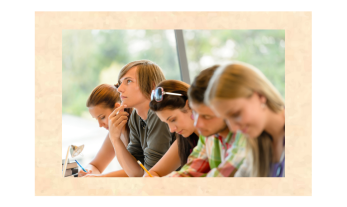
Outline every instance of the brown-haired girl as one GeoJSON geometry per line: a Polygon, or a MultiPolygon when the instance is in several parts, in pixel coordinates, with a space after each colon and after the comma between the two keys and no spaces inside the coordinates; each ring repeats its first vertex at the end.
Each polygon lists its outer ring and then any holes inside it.
{"type": "MultiPolygon", "coordinates": [[[[193,149],[197,145],[198,139],[198,133],[194,126],[194,122],[191,110],[188,103],[188,97],[187,93],[189,88],[189,85],[181,81],[173,80],[167,80],[158,84],[156,88],[152,92],[150,105],[150,109],[155,112],[162,122],[164,122],[168,124],[171,133],[176,133],[176,140],[167,152],[149,172],[154,176],[162,177],[176,170],[187,163],[187,159],[193,149]]],[[[144,177],[148,177],[147,173],[144,177]]]]}
{"type": "MultiPolygon", "coordinates": [[[[100,127],[103,127],[108,130],[109,129],[108,122],[108,117],[114,110],[120,106],[121,101],[119,92],[117,90],[116,86],[107,84],[101,84],[93,89],[87,100],[86,105],[89,111],[93,118],[97,119],[100,127]]],[[[101,148],[95,158],[86,166],[87,174],[82,170],[78,173],[79,177],[87,176],[85,177],[94,176],[101,175],[101,174],[109,164],[115,156],[114,148],[109,138],[109,134],[108,134],[101,148]]],[[[125,125],[121,135],[121,139],[125,147],[129,144],[129,129],[128,125],[125,125]]],[[[127,113],[131,113],[132,109],[125,109],[127,113]]]]}

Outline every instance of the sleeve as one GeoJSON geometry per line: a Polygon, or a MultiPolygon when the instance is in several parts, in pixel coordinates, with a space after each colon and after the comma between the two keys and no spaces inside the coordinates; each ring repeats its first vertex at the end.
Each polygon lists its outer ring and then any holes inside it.
{"type": "Polygon", "coordinates": [[[130,141],[127,147],[127,149],[136,159],[142,161],[140,162],[144,163],[144,155],[141,143],[140,138],[136,124],[136,113],[134,110],[130,118],[128,124],[130,130],[129,137],[130,141]]]}
{"type": "Polygon", "coordinates": [[[235,135],[235,141],[233,145],[227,151],[228,155],[224,161],[218,165],[218,167],[211,169],[211,171],[205,176],[208,177],[234,177],[235,174],[244,162],[246,154],[245,147],[246,143],[246,139],[241,133],[233,134],[234,137],[235,135]]]}
{"type": "Polygon", "coordinates": [[[207,154],[206,152],[205,137],[201,136],[200,135],[199,140],[197,146],[195,147],[193,151],[188,158],[188,162],[182,167],[180,171],[175,171],[167,175],[166,177],[205,177],[208,172],[210,171],[210,167],[207,154]]]}
{"type": "Polygon", "coordinates": [[[172,140],[171,134],[168,125],[160,120],[154,112],[148,114],[150,115],[146,119],[149,120],[147,131],[147,146],[144,150],[144,165],[147,170],[149,170],[161,159],[171,146],[172,140]]]}

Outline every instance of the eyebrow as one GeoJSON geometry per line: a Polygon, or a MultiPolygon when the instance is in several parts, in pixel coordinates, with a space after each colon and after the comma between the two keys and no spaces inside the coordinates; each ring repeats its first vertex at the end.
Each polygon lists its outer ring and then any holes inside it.
{"type": "Polygon", "coordinates": [[[224,113],[228,116],[231,116],[229,115],[234,113],[233,110],[229,110],[229,111],[226,112],[228,113],[224,113]]]}
{"type": "Polygon", "coordinates": [[[169,116],[166,121],[168,121],[168,119],[172,116],[169,116]]]}
{"type": "Polygon", "coordinates": [[[104,114],[100,114],[100,115],[96,117],[98,118],[102,115],[104,114]]]}
{"type": "MultiPolygon", "coordinates": [[[[127,79],[133,79],[130,77],[125,77],[122,82],[127,79]]],[[[120,81],[121,81],[121,80],[120,79],[120,81]]]]}

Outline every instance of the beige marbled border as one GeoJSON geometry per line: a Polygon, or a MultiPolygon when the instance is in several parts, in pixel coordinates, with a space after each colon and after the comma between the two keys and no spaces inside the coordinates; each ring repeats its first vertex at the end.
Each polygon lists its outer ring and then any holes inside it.
{"type": "Polygon", "coordinates": [[[312,12],[306,12],[35,12],[35,195],[183,195],[285,195],[312,195],[312,115],[312,80],[311,76],[312,66],[312,12]],[[60,170],[62,135],[62,33],[63,29],[285,29],[286,47],[285,61],[286,97],[286,178],[167,178],[159,179],[125,178],[62,179],[60,170]]]}

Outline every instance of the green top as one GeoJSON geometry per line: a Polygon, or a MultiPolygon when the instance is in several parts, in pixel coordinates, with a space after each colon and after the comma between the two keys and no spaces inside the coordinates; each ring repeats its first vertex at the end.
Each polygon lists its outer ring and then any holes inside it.
{"type": "Polygon", "coordinates": [[[140,160],[146,169],[149,170],[158,162],[167,151],[170,147],[173,141],[168,125],[160,120],[156,114],[156,113],[149,109],[147,116],[147,120],[142,120],[135,110],[131,114],[128,124],[130,131],[129,138],[130,136],[130,142],[128,145],[127,150],[138,160],[140,160]]]}

